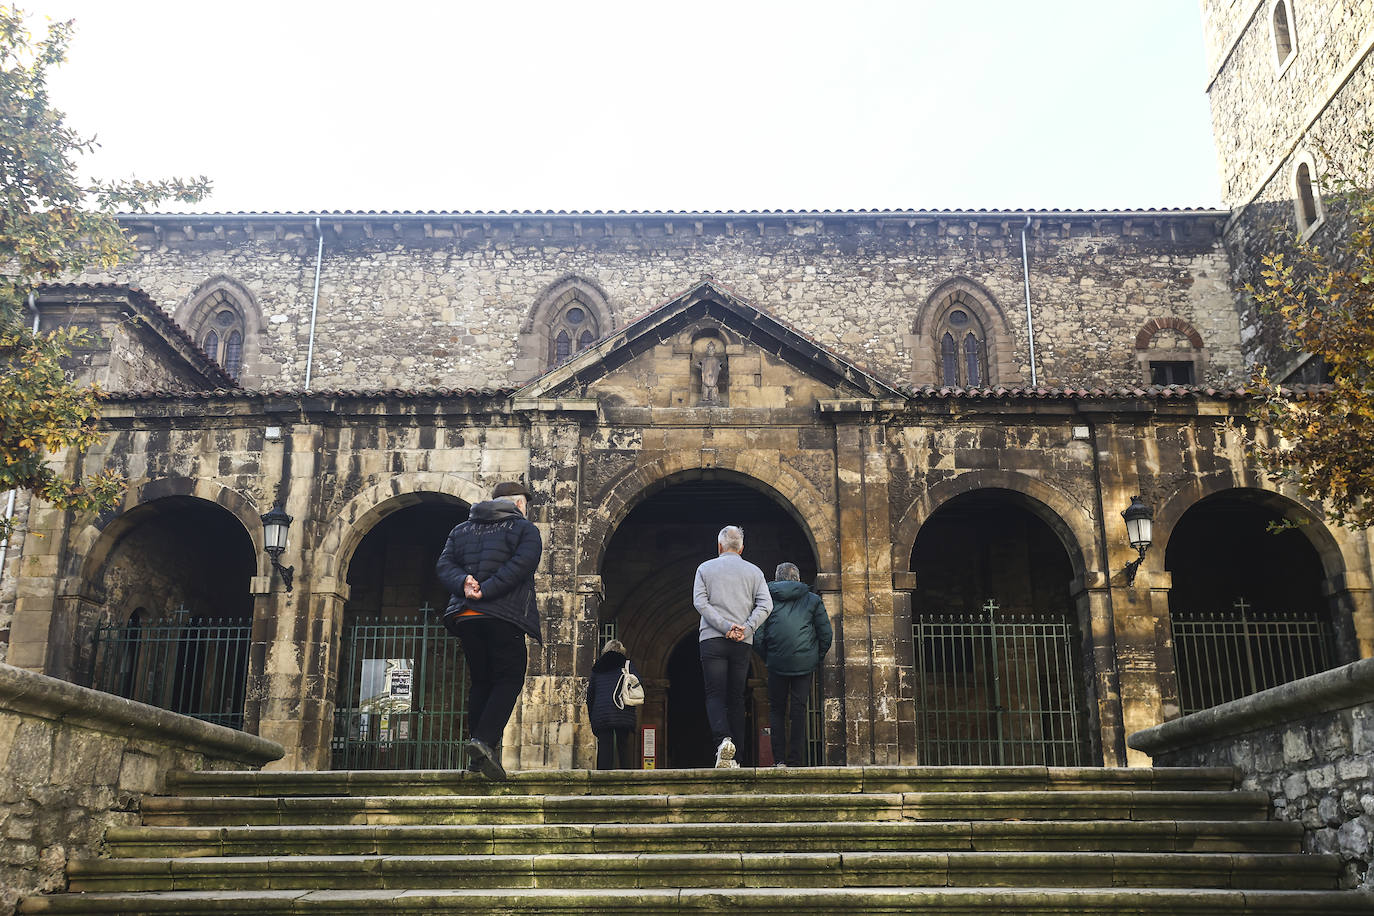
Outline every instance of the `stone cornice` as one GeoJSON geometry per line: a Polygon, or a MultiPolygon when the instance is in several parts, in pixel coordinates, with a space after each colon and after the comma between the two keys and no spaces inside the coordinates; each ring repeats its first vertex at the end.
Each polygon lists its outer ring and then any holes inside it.
{"type": "MultiPolygon", "coordinates": [[[[629,238],[719,237],[900,236],[935,237],[973,235],[1004,238],[1018,237],[1027,217],[1032,219],[1034,232],[1058,236],[1111,235],[1170,238],[1179,235],[1180,224],[1201,225],[1207,236],[1216,236],[1230,212],[1211,208],[1086,210],[1052,209],[1014,210],[677,211],[497,212],[448,211],[161,214],[121,214],[120,223],[148,243],[169,247],[241,240],[312,241],[317,239],[316,219],[327,244],[343,242],[487,239],[529,241],[629,238]]],[[[1191,228],[1181,234],[1190,239],[1198,232],[1191,228]]]]}

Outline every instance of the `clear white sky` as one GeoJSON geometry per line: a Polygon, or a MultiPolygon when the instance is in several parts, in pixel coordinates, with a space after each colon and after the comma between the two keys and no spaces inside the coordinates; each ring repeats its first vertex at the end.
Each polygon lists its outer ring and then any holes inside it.
{"type": "Polygon", "coordinates": [[[200,210],[427,209],[616,209],[1095,208],[1216,206],[1220,198],[1205,94],[1198,0],[1024,0],[697,2],[471,2],[248,0],[18,0],[36,16],[78,20],[69,62],[52,79],[51,98],[80,132],[97,135],[103,148],[83,164],[102,177],[209,175],[216,191],[200,210]]]}

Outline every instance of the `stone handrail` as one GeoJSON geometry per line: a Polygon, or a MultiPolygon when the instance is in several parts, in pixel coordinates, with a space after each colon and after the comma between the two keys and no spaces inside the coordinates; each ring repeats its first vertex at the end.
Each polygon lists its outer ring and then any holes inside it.
{"type": "Polygon", "coordinates": [[[1131,734],[1127,742],[1130,747],[1154,756],[1162,753],[1282,725],[1297,720],[1374,701],[1374,658],[1359,661],[1284,684],[1131,734]]]}
{"type": "Polygon", "coordinates": [[[284,748],[276,742],[194,718],[0,663],[0,708],[96,731],[154,740],[160,743],[193,748],[211,757],[239,761],[247,765],[260,766],[284,756],[284,748]]]}

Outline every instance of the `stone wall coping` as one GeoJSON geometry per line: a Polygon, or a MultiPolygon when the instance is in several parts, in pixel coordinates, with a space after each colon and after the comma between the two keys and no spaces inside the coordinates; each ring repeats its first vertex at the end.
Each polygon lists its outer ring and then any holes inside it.
{"type": "Polygon", "coordinates": [[[131,736],[189,749],[215,758],[260,765],[282,758],[286,754],[283,746],[270,740],[5,664],[0,663],[0,707],[56,722],[70,724],[123,737],[131,736]]]}
{"type": "Polygon", "coordinates": [[[1368,658],[1275,687],[1131,734],[1127,740],[1128,746],[1152,756],[1247,733],[1374,701],[1374,658],[1368,658]]]}

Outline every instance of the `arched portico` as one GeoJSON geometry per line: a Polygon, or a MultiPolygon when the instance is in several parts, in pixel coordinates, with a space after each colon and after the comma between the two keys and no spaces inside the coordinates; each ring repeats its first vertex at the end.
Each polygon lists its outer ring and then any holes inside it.
{"type": "Polygon", "coordinates": [[[1347,574],[1349,557],[1341,534],[1329,528],[1318,511],[1278,492],[1257,487],[1226,487],[1214,483],[1189,489],[1165,503],[1156,524],[1157,561],[1167,570],[1169,622],[1179,679],[1180,702],[1185,713],[1222,703],[1357,658],[1355,610],[1367,594],[1358,562],[1354,576],[1347,574]]]}
{"type": "MultiPolygon", "coordinates": [[[[780,562],[794,562],[801,568],[804,581],[815,581],[816,562],[810,534],[797,519],[795,511],[772,487],[737,472],[716,469],[683,471],[660,480],[636,493],[605,546],[600,571],[604,594],[598,609],[599,636],[616,635],[627,647],[649,689],[640,724],[656,730],[657,767],[709,765],[711,748],[695,652],[699,621],[691,596],[696,566],[716,555],[716,534],[729,523],[745,528],[745,558],[759,566],[770,580],[780,562]]],[[[760,728],[767,720],[762,664],[756,664],[751,684],[751,738],[740,750],[742,762],[753,762],[760,728]]]]}
{"type": "Polygon", "coordinates": [[[1100,758],[1100,740],[1094,740],[1083,668],[1085,638],[1092,626],[1082,583],[1082,554],[1069,523],[1044,503],[1016,490],[988,487],[940,493],[935,508],[924,518],[904,567],[910,568],[909,619],[900,624],[910,637],[902,643],[911,653],[904,661],[913,672],[915,720],[913,739],[916,761],[928,764],[1025,764],[1080,765],[1100,758]]]}

